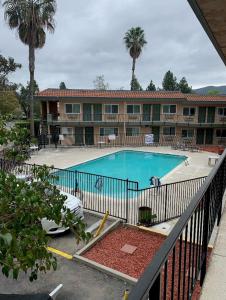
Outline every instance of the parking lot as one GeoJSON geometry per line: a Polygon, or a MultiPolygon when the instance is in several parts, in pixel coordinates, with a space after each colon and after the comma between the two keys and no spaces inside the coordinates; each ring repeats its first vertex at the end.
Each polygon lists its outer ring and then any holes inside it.
{"type": "MultiPolygon", "coordinates": [[[[49,246],[59,251],[60,254],[56,254],[58,265],[56,272],[52,270],[45,274],[41,274],[37,280],[31,283],[26,275],[21,273],[18,280],[6,279],[0,272],[0,293],[17,293],[26,294],[42,292],[51,292],[58,284],[62,283],[63,287],[57,299],[62,300],[73,300],[80,299],[78,300],[96,299],[100,300],[109,299],[122,299],[123,292],[127,288],[132,288],[129,284],[123,281],[96,270],[77,261],[65,258],[61,253],[72,255],[83,247],[84,243],[77,245],[72,233],[69,231],[57,236],[52,236],[49,246]]],[[[84,221],[87,225],[88,228],[102,219],[100,216],[84,212],[84,221]]],[[[112,220],[108,220],[105,225],[105,229],[112,224],[112,220]]]]}
{"type": "MultiPolygon", "coordinates": [[[[77,244],[73,234],[69,231],[66,232],[58,235],[52,236],[49,246],[61,251],[69,254],[72,255],[79,250],[85,245],[84,242],[79,242],[81,243],[77,244]]],[[[98,216],[97,214],[84,211],[84,220],[83,220],[86,225],[86,230],[90,230],[88,229],[95,224],[100,223],[103,217],[102,216],[98,216]]],[[[112,223],[112,221],[111,220],[107,220],[105,224],[104,229],[108,228],[112,223]]],[[[93,233],[97,232],[96,231],[95,229],[93,233]]]]}

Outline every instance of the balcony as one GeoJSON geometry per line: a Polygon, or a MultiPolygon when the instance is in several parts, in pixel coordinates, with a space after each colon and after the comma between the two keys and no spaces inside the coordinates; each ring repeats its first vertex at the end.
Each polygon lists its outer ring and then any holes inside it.
{"type": "Polygon", "coordinates": [[[226,186],[225,182],[226,174],[226,151],[224,151],[216,165],[190,203],[161,247],[132,290],[129,296],[128,300],[144,300],[151,299],[155,300],[166,299],[192,299],[203,285],[203,292],[201,296],[201,300],[210,299],[224,299],[225,293],[225,278],[226,274],[225,269],[226,262],[225,257],[225,238],[226,212],[223,208],[225,201],[225,192],[226,186]],[[214,248],[209,248],[212,233],[220,224],[219,234],[214,248]],[[211,251],[213,256],[209,264],[211,251]],[[208,264],[210,265],[207,271],[208,264]]]}
{"type": "Polygon", "coordinates": [[[216,117],[213,123],[207,120],[200,122],[197,115],[193,116],[186,116],[179,114],[159,114],[153,116],[149,114],[81,114],[51,114],[51,113],[46,116],[42,119],[48,122],[46,123],[52,124],[59,125],[63,123],[68,124],[104,124],[112,125],[119,124],[142,125],[154,125],[156,126],[161,125],[165,126],[169,125],[194,126],[200,125],[203,127],[215,127],[225,125],[226,127],[226,118],[220,118],[216,117]]]}

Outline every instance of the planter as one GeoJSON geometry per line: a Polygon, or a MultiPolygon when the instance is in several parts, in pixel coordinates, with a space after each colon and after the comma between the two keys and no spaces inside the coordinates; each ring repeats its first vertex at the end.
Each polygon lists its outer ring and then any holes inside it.
{"type": "Polygon", "coordinates": [[[142,206],[144,207],[139,207],[139,210],[138,221],[140,225],[148,226],[152,225],[154,220],[156,217],[155,213],[153,216],[152,211],[153,210],[149,207],[142,206]]]}

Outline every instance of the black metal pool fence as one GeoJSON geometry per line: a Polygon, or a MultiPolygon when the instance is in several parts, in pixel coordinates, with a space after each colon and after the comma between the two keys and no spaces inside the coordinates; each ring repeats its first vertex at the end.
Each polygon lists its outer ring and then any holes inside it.
{"type": "MultiPolygon", "coordinates": [[[[54,179],[53,184],[57,185],[59,189],[67,193],[75,195],[82,200],[84,208],[95,212],[104,213],[109,210],[109,215],[122,219],[131,224],[137,224],[139,221],[139,211],[142,206],[150,209],[152,214],[157,216],[152,220],[152,224],[157,224],[180,216],[185,210],[194,196],[205,181],[206,177],[201,177],[193,179],[161,185],[157,187],[150,187],[140,190],[138,182],[89,173],[64,169],[49,167],[50,173],[56,175],[58,179],[54,179]]],[[[29,177],[32,173],[32,168],[39,165],[34,165],[26,163],[18,163],[11,161],[0,159],[0,169],[13,174],[20,178],[29,177]]]]}

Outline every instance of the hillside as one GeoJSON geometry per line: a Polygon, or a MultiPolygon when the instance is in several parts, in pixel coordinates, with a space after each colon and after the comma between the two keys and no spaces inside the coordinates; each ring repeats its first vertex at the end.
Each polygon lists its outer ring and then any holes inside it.
{"type": "Polygon", "coordinates": [[[207,87],[197,88],[199,89],[194,89],[195,92],[199,94],[209,94],[207,93],[211,90],[215,90],[219,91],[219,94],[226,94],[226,86],[205,86],[207,87]]]}

